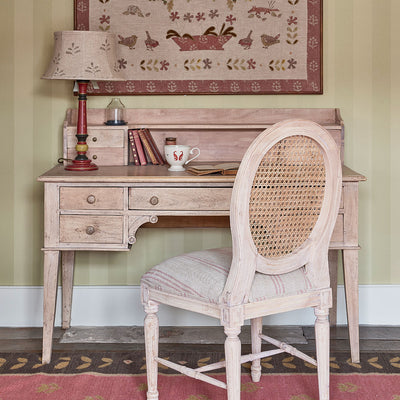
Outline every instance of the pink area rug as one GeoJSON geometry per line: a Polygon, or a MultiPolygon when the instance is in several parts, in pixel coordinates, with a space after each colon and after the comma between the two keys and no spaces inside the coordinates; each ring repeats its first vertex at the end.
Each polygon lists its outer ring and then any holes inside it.
{"type": "MultiPolygon", "coordinates": [[[[106,375],[95,373],[67,374],[38,374],[0,375],[0,400],[146,400],[146,375],[106,375]]],[[[317,377],[313,374],[264,374],[259,383],[253,383],[247,373],[242,375],[241,400],[318,400],[317,385],[317,377]]],[[[331,374],[331,400],[400,400],[400,378],[397,374],[331,374]]],[[[160,374],[159,379],[159,386],[160,400],[226,400],[225,390],[180,375],[160,374]]],[[[219,379],[225,379],[223,374],[213,375],[219,379]]]]}

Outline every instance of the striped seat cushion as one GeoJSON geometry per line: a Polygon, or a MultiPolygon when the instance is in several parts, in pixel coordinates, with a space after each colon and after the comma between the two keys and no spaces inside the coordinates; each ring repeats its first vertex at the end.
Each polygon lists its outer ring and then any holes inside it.
{"type": "MultiPolygon", "coordinates": [[[[209,303],[218,304],[220,295],[224,289],[232,259],[232,248],[220,248],[193,252],[171,258],[154,267],[142,277],[141,284],[162,292],[198,300],[209,303]]],[[[313,288],[303,267],[289,273],[277,275],[267,275],[256,272],[249,299],[250,302],[262,301],[271,298],[304,293],[313,288]]]]}

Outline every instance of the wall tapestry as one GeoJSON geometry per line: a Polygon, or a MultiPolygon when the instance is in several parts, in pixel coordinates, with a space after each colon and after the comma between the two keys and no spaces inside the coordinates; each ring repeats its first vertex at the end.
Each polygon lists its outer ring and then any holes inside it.
{"type": "Polygon", "coordinates": [[[125,69],[129,80],[125,82],[98,82],[99,90],[91,89],[92,94],[258,94],[322,94],[322,0],[75,0],[75,30],[102,30],[116,33],[122,51],[117,63],[119,67],[125,69]]]}

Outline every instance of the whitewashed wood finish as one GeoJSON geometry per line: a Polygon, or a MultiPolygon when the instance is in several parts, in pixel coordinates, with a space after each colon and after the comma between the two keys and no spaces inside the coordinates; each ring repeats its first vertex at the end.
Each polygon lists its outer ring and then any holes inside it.
{"type": "MultiPolygon", "coordinates": [[[[121,160],[126,159],[127,150],[124,148],[97,148],[89,147],[89,148],[86,154],[88,158],[94,161],[98,166],[107,165],[125,165],[128,163],[121,160]]],[[[76,155],[75,149],[68,149],[65,158],[69,160],[75,159],[76,155]]]]}
{"type": "MultiPolygon", "coordinates": [[[[128,140],[127,127],[117,127],[100,125],[96,126],[88,127],[88,132],[87,143],[89,147],[87,154],[87,156],[95,161],[97,165],[128,165],[128,140]]],[[[65,123],[64,124],[63,157],[67,159],[74,159],[77,155],[75,147],[76,145],[76,126],[71,126],[65,123]]]]}
{"type": "Polygon", "coordinates": [[[353,362],[360,362],[359,343],[359,329],[358,325],[359,317],[359,290],[357,282],[358,282],[358,251],[353,249],[344,249],[342,252],[344,275],[345,283],[346,305],[348,324],[349,334],[351,345],[351,357],[353,362]]]}
{"type": "Polygon", "coordinates": [[[123,188],[84,187],[80,188],[74,187],[60,187],[60,209],[73,210],[123,210],[123,188]]]}
{"type": "MultiPolygon", "coordinates": [[[[200,196],[204,189],[215,188],[223,188],[227,198],[220,201],[227,205],[230,201],[231,191],[235,177],[218,175],[196,176],[183,172],[169,172],[166,165],[160,166],[150,165],[139,167],[122,165],[112,166],[100,166],[99,170],[86,173],[65,171],[62,165],[58,165],[39,177],[38,181],[44,182],[45,201],[44,208],[44,251],[128,251],[131,244],[136,241],[136,231],[145,222],[156,222],[158,216],[212,216],[229,215],[229,206],[224,210],[215,210],[214,199],[202,209],[186,210],[175,209],[141,210],[129,209],[129,193],[138,188],[188,188],[200,196]],[[60,219],[61,215],[75,215],[112,216],[119,215],[123,218],[121,243],[81,242],[60,242],[60,219]],[[95,190],[99,190],[106,195],[107,199],[102,196],[102,207],[97,202],[86,210],[87,197],[95,190]],[[60,203],[60,193],[67,189],[78,195],[75,200],[72,194],[69,205],[64,203],[64,198],[60,203]],[[123,190],[122,210],[120,204],[120,190],[123,190]]],[[[158,140],[167,135],[183,137],[192,131],[204,138],[226,137],[222,148],[237,148],[238,142],[233,146],[231,132],[240,132],[240,143],[250,143],[252,139],[267,126],[273,124],[276,120],[292,117],[310,118],[324,125],[333,137],[340,138],[340,146],[342,150],[344,133],[342,120],[338,109],[236,109],[224,110],[204,109],[200,110],[162,109],[129,109],[128,119],[135,122],[136,126],[147,127],[159,133],[158,140]]],[[[357,198],[342,200],[338,218],[330,245],[330,249],[358,249],[357,226],[357,198]],[[353,234],[345,234],[345,230],[353,234]],[[345,208],[350,206],[350,212],[345,208]]],[[[103,127],[105,110],[89,110],[89,132],[98,131],[104,136],[111,136],[115,139],[121,131],[125,131],[129,127],[103,127]]],[[[343,196],[358,196],[358,183],[366,178],[343,165],[343,182],[350,190],[343,190],[343,196]]],[[[358,298],[354,298],[349,309],[348,321],[352,326],[351,345],[353,355],[358,354],[358,298]]],[[[68,110],[64,125],[64,149],[67,148],[68,133],[76,124],[76,110],[68,110]]],[[[348,271],[357,270],[353,277],[358,276],[358,265],[352,265],[356,261],[356,257],[347,257],[348,271]]],[[[219,150],[215,148],[209,155],[212,162],[221,161],[219,150]]],[[[44,351],[51,353],[51,336],[47,335],[44,345],[44,351]]],[[[65,279],[63,285],[72,287],[73,270],[65,279]]],[[[357,287],[358,281],[351,282],[349,273],[345,284],[352,288],[357,287]]],[[[70,313],[70,302],[66,302],[65,313],[70,313]]],[[[257,317],[257,312],[248,308],[248,314],[257,317]]],[[[210,315],[218,314],[218,310],[207,309],[210,315]]],[[[246,146],[235,154],[242,156],[246,146]]],[[[336,275],[337,265],[333,265],[331,269],[336,275]]],[[[125,150],[127,147],[127,134],[124,138],[125,150]]],[[[305,304],[311,304],[314,300],[310,298],[305,304]]],[[[273,304],[278,308],[283,311],[284,307],[273,304]]],[[[199,310],[204,310],[204,306],[198,305],[199,310]]],[[[354,355],[353,361],[359,357],[354,355]]]]}
{"type": "MultiPolygon", "coordinates": [[[[178,144],[184,144],[201,148],[201,153],[197,161],[237,161],[241,159],[250,144],[263,130],[284,119],[293,118],[305,119],[314,121],[325,127],[330,133],[339,147],[342,161],[344,146],[344,129],[339,110],[334,108],[318,109],[270,109],[126,109],[126,118],[129,124],[124,127],[113,127],[107,132],[111,139],[103,139],[109,141],[111,150],[119,145],[116,138],[122,131],[126,133],[128,128],[149,128],[158,148],[162,153],[166,137],[176,137],[178,144]]],[[[96,150],[91,140],[92,135],[105,132],[104,124],[105,114],[105,109],[88,109],[88,141],[89,147],[88,158],[97,153],[97,158],[96,162],[100,165],[121,165],[121,159],[114,154],[110,154],[109,158],[105,159],[106,154],[96,150]]],[[[73,136],[76,130],[77,109],[68,109],[64,123],[64,133],[69,139],[64,141],[64,158],[67,153],[70,158],[75,156],[73,136]]],[[[129,149],[126,141],[123,162],[127,164],[129,149]]],[[[101,146],[99,139],[96,146],[101,146]]]]}
{"type": "MultiPolygon", "coordinates": [[[[341,162],[335,142],[326,130],[312,122],[300,120],[290,120],[281,122],[266,130],[252,143],[242,160],[232,193],[230,211],[233,248],[233,258],[228,278],[218,304],[210,304],[199,299],[191,299],[168,294],[162,290],[162,284],[156,289],[151,289],[142,283],[142,299],[148,318],[153,318],[153,310],[148,311],[152,302],[162,303],[205,314],[218,316],[226,334],[225,348],[227,392],[227,400],[240,400],[240,379],[241,345],[239,337],[240,329],[246,319],[251,319],[252,329],[252,378],[256,383],[260,377],[260,371],[258,359],[262,357],[260,340],[264,339],[290,354],[300,357],[308,362],[315,364],[314,360],[288,344],[277,341],[261,333],[261,317],[283,311],[288,311],[310,306],[314,308],[316,317],[315,329],[316,333],[317,364],[320,400],[329,400],[329,328],[328,313],[332,303],[331,290],[329,286],[328,251],[329,244],[339,209],[342,184],[341,162]],[[249,225],[249,210],[250,194],[254,177],[262,159],[275,143],[293,135],[300,135],[309,137],[318,143],[323,154],[325,169],[325,193],[318,219],[307,240],[296,250],[287,255],[272,258],[268,258],[259,254],[253,242],[249,225]],[[298,268],[304,265],[314,288],[311,292],[289,296],[283,296],[269,300],[248,303],[249,295],[256,271],[269,274],[283,274],[298,268]]],[[[154,338],[154,327],[145,323],[147,356],[165,365],[155,352],[148,350],[154,348],[154,342],[150,338],[154,338]]],[[[207,380],[197,371],[170,365],[175,369],[193,378],[207,380]]],[[[155,368],[151,368],[147,373],[149,386],[155,382],[155,368]]],[[[219,385],[218,383],[208,380],[210,384],[219,385]]],[[[152,393],[148,398],[155,399],[152,393]]],[[[153,386],[151,393],[155,390],[153,386]]]]}
{"type": "MultiPolygon", "coordinates": [[[[263,318],[260,317],[251,319],[251,338],[252,354],[256,354],[261,353],[261,349],[262,341],[260,336],[262,333],[262,319],[263,318]]],[[[255,359],[257,360],[252,361],[251,371],[252,381],[255,382],[259,382],[261,377],[261,363],[259,358],[255,359]]]]}
{"type": "Polygon", "coordinates": [[[106,216],[72,215],[60,215],[60,243],[95,243],[116,244],[123,243],[123,216],[106,216]]]}
{"type": "Polygon", "coordinates": [[[43,320],[43,345],[42,362],[45,364],[49,364],[51,357],[51,345],[49,346],[52,340],[54,324],[55,311],[57,296],[58,270],[59,270],[59,251],[46,251],[44,254],[44,278],[43,276],[44,283],[43,320]]]}
{"type": "Polygon", "coordinates": [[[129,204],[129,209],[144,210],[218,210],[220,211],[229,209],[230,200],[232,188],[204,188],[200,191],[196,188],[161,188],[153,187],[151,188],[138,188],[130,189],[129,204]]]}
{"type": "Polygon", "coordinates": [[[61,251],[61,256],[62,264],[61,262],[62,272],[62,328],[67,330],[70,326],[71,318],[71,310],[73,290],[74,269],[75,257],[75,251],[61,251]]]}
{"type": "Polygon", "coordinates": [[[149,373],[147,393],[147,400],[158,400],[157,379],[158,367],[156,359],[158,353],[159,331],[159,325],[157,313],[158,309],[158,304],[149,300],[145,307],[146,317],[144,323],[144,327],[146,346],[146,369],[149,373]]]}
{"type": "Polygon", "coordinates": [[[281,349],[287,353],[295,356],[302,359],[312,365],[318,366],[316,360],[292,346],[284,342],[280,341],[268,336],[264,335],[260,333],[259,336],[261,339],[281,349]]]}

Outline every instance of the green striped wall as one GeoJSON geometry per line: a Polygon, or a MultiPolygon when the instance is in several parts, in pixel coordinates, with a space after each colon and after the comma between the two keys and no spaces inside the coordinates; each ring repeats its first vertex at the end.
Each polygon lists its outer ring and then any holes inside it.
{"type": "MultiPolygon", "coordinates": [[[[364,284],[400,284],[400,270],[397,250],[400,245],[400,213],[398,203],[400,192],[400,136],[399,132],[400,120],[400,25],[397,20],[400,10],[400,2],[396,0],[324,0],[324,94],[303,96],[134,96],[121,98],[126,106],[132,108],[193,107],[255,107],[339,107],[346,125],[345,160],[347,165],[367,175],[368,181],[360,185],[360,242],[363,248],[360,254],[360,282],[364,284]]],[[[71,85],[66,82],[52,82],[39,80],[51,55],[53,31],[73,29],[73,0],[1,0],[0,5],[1,24],[0,57],[0,113],[2,145],[0,149],[0,173],[2,186],[0,228],[0,285],[40,285],[42,281],[42,246],[43,214],[42,184],[36,182],[36,177],[53,165],[61,154],[62,123],[66,108],[75,106],[71,85]]],[[[202,230],[198,229],[185,230],[143,229],[138,232],[138,240],[130,253],[80,253],[77,258],[76,283],[98,285],[137,284],[142,273],[153,264],[174,254],[201,248],[230,245],[229,231],[221,229],[202,230]]],[[[89,107],[105,107],[110,99],[106,97],[91,97],[89,107]]]]}

